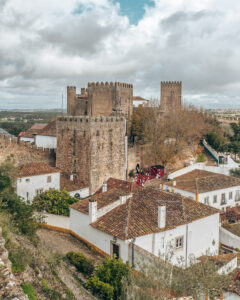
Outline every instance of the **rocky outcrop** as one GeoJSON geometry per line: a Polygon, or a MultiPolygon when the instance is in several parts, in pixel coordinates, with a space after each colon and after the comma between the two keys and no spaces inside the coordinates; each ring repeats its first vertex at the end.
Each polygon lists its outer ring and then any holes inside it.
{"type": "Polygon", "coordinates": [[[11,270],[11,263],[9,259],[8,258],[8,252],[4,245],[5,243],[4,239],[2,235],[2,230],[0,227],[0,299],[13,300],[26,300],[30,299],[23,293],[21,286],[21,284],[12,273],[11,270]]]}

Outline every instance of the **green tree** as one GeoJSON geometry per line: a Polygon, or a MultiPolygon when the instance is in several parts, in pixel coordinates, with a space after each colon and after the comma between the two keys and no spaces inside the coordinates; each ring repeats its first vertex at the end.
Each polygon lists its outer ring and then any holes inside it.
{"type": "Polygon", "coordinates": [[[99,280],[110,285],[114,288],[114,299],[116,299],[121,296],[123,287],[122,284],[122,280],[125,276],[127,278],[129,272],[129,268],[128,264],[124,264],[122,260],[119,258],[120,259],[112,258],[114,259],[106,258],[105,259],[102,265],[100,265],[96,268],[95,275],[95,276],[99,278],[99,280]]]}
{"type": "Polygon", "coordinates": [[[69,206],[79,200],[75,198],[70,196],[68,192],[65,190],[60,190],[49,189],[49,190],[42,193],[36,196],[33,201],[33,206],[39,211],[45,211],[48,213],[60,215],[69,216],[70,213],[69,206]]]}

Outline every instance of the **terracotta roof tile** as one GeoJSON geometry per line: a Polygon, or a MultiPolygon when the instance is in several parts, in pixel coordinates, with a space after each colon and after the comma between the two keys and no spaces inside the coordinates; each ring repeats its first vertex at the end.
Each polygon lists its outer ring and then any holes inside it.
{"type": "Polygon", "coordinates": [[[140,96],[133,96],[133,100],[136,101],[149,101],[145,99],[140,96]]]}
{"type": "Polygon", "coordinates": [[[52,136],[56,137],[57,134],[56,129],[56,119],[53,120],[44,127],[38,134],[38,135],[45,136],[52,136]]]}
{"type": "Polygon", "coordinates": [[[70,192],[82,189],[83,188],[87,187],[87,186],[82,184],[81,182],[78,182],[75,180],[72,181],[69,179],[63,174],[61,174],[60,179],[60,187],[61,189],[65,189],[66,191],[70,192]]]}
{"type": "Polygon", "coordinates": [[[55,173],[60,172],[57,168],[49,166],[47,163],[43,162],[38,162],[36,163],[32,163],[26,164],[20,167],[20,175],[21,177],[30,176],[40,175],[44,174],[55,173]]]}
{"type": "MultiPolygon", "coordinates": [[[[110,177],[107,181],[107,189],[110,190],[115,188],[120,189],[126,192],[136,191],[137,190],[141,189],[135,182],[131,182],[124,180],[122,180],[110,177]]],[[[102,193],[102,187],[95,193],[97,194],[102,193]]]]}
{"type": "Polygon", "coordinates": [[[185,224],[204,217],[218,213],[220,212],[216,209],[197,202],[191,199],[182,197],[178,194],[164,192],[149,188],[136,191],[131,198],[126,201],[126,203],[117,207],[98,219],[97,221],[91,224],[95,228],[124,240],[153,233],[167,230],[183,224],[185,224]],[[166,205],[166,227],[161,230],[158,226],[158,205],[166,205]]]}
{"type": "Polygon", "coordinates": [[[21,137],[32,138],[34,138],[34,135],[38,134],[39,132],[43,130],[45,126],[46,126],[48,125],[44,123],[38,124],[40,123],[35,123],[37,124],[32,125],[32,127],[27,130],[21,137]]]}
{"type": "Polygon", "coordinates": [[[228,263],[236,257],[237,257],[237,254],[235,253],[227,253],[229,254],[224,254],[212,256],[208,256],[204,255],[198,258],[198,260],[200,260],[202,262],[206,260],[209,260],[213,262],[219,267],[221,267],[228,263]]]}
{"type": "MultiPolygon", "coordinates": [[[[183,175],[182,175],[175,178],[176,184],[175,188],[180,189],[194,193],[203,193],[216,190],[228,188],[236,186],[240,186],[240,179],[230,176],[228,176],[203,170],[194,170],[183,175]]],[[[168,187],[173,187],[173,181],[165,183],[168,187]]]]}

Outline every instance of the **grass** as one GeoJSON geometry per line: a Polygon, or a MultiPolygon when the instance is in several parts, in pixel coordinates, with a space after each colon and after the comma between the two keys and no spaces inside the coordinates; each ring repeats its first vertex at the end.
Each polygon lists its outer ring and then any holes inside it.
{"type": "Polygon", "coordinates": [[[37,300],[36,296],[35,295],[35,291],[34,287],[30,284],[23,284],[22,287],[23,290],[26,295],[28,296],[29,300],[37,300]]]}

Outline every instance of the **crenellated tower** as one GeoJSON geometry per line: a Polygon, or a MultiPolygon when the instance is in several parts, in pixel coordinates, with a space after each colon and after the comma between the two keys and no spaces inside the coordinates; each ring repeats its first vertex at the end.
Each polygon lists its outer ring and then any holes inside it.
{"type": "Polygon", "coordinates": [[[182,104],[181,93],[182,95],[182,82],[174,81],[172,82],[161,82],[161,108],[164,112],[168,113],[175,112],[181,110],[182,104]]]}

